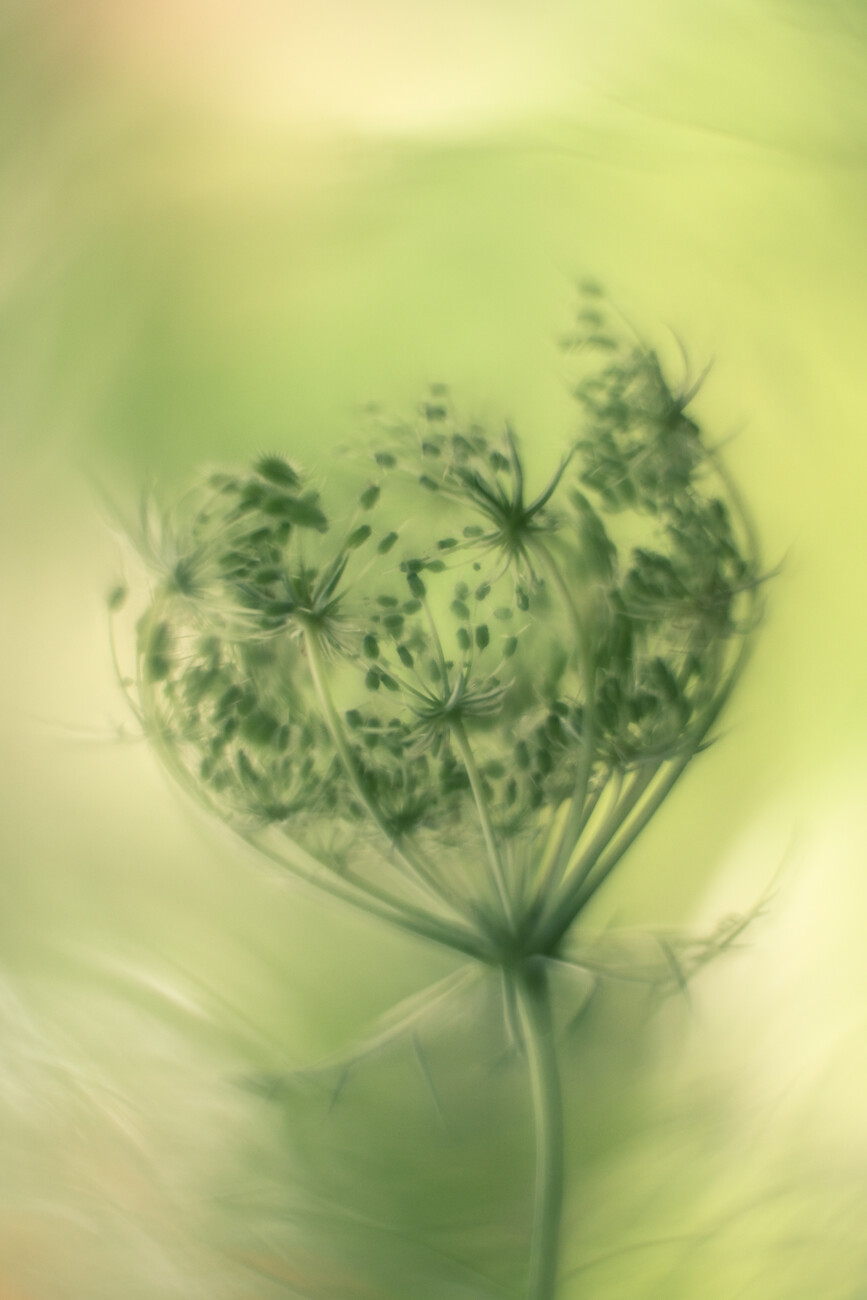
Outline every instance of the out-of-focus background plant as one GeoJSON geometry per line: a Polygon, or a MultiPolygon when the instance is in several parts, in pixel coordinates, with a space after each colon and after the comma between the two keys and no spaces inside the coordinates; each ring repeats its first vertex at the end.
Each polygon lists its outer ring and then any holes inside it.
{"type": "Polygon", "coordinates": [[[528,1138],[515,1122],[525,1099],[473,1008],[427,1027],[424,1058],[435,1100],[411,1044],[387,1043],[339,1089],[312,1076],[278,1124],[273,1108],[235,1082],[280,1063],[299,1069],[340,1048],[388,1007],[450,972],[447,961],[270,876],[177,802],[114,691],[104,629],[103,591],[123,575],[98,492],[131,499],[143,479],[178,486],[194,468],[281,451],[323,473],[333,447],[352,441],[361,402],[407,409],[428,382],[445,378],[482,420],[508,413],[542,472],[575,424],[551,337],[568,329],[571,281],[592,267],[630,320],[668,322],[698,366],[717,359],[696,402],[761,520],[766,557],[785,561],[754,661],[728,716],[726,742],[704,755],[602,901],[595,920],[624,927],[706,923],[756,902],[787,857],[770,911],[733,955],[656,1013],[627,985],[588,1007],[571,1040],[570,1207],[564,1238],[564,1296],[854,1297],[864,1285],[865,892],[863,510],[867,26],[857,3],[622,1],[606,6],[445,5],[68,3],[4,4],[0,18],[0,416],[2,423],[3,817],[2,1000],[0,1004],[0,1294],[19,1300],[90,1297],[514,1294],[523,1264],[528,1138]]]}

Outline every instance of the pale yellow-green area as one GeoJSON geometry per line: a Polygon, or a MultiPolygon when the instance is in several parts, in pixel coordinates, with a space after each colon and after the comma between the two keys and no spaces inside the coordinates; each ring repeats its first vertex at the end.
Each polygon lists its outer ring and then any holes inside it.
{"type": "MultiPolygon", "coordinates": [[[[143,483],[173,492],[198,468],[277,449],[310,464],[326,483],[330,450],[358,435],[357,407],[371,399],[405,412],[430,380],[447,380],[467,413],[514,422],[541,480],[576,427],[555,342],[568,324],[574,279],[591,273],[676,366],[681,338],[694,375],[714,361],[696,408],[720,440],[755,514],[773,579],[753,661],[720,732],[598,903],[597,924],[705,926],[756,903],[786,863],[746,946],[696,984],[692,1017],[678,1003],[651,1020],[639,994],[612,989],[591,1003],[566,1054],[570,1173],[562,1295],[597,1300],[852,1300],[865,1285],[865,1015],[867,620],[865,600],[867,181],[867,21],[857,0],[613,0],[610,4],[299,0],[6,3],[0,6],[0,535],[2,908],[0,912],[0,1147],[0,1297],[4,1300],[307,1296],[485,1296],[520,1294],[530,1141],[520,1070],[503,1064],[496,995],[477,989],[422,1033],[440,1089],[440,1120],[407,1041],[355,1073],[329,1116],[304,1094],[283,1125],[232,1082],[247,1070],[288,1068],[339,1048],[397,1000],[450,971],[449,960],[290,887],[182,804],[136,731],[111,674],[102,599],[124,564],[100,491],[130,503],[143,483]]],[[[562,1016],[576,1011],[582,990],[563,980],[562,1016]]]]}

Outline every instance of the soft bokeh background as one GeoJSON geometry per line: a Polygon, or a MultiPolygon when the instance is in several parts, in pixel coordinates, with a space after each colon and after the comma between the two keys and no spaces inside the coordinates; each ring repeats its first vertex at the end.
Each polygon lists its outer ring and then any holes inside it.
{"type": "MultiPolygon", "coordinates": [[[[0,808],[4,842],[0,935],[0,1297],[4,1300],[194,1297],[511,1296],[520,1288],[530,1155],[522,1077],[503,1063],[488,992],[469,993],[423,1031],[437,1105],[407,1044],[396,1044],[359,1071],[331,1110],[321,1080],[276,1105],[236,1086],[246,1071],[304,1064],[345,1044],[381,1011],[450,969],[447,960],[287,886],[183,806],[125,716],[108,657],[103,598],[124,562],[100,493],[131,501],[142,483],[173,490],[198,466],[276,449],[319,466],[357,431],[356,408],[371,398],[405,410],[431,379],[447,379],[468,411],[512,419],[542,466],[575,428],[554,340],[568,323],[574,278],[592,272],[626,313],[671,350],[669,329],[685,340],[696,371],[716,361],[698,402],[752,501],[774,578],[765,625],[721,743],[698,762],[599,905],[598,923],[703,925],[757,902],[786,860],[768,911],[741,952],[704,975],[691,1001],[649,1016],[638,995],[606,993],[580,1021],[566,1059],[572,1117],[563,1296],[856,1300],[867,1293],[867,1116],[866,812],[867,622],[864,575],[867,240],[867,18],[860,0],[613,0],[609,3],[354,0],[4,0],[0,8],[0,617],[4,650],[0,808]]],[[[579,991],[562,988],[562,1016],[576,1009],[579,991]]]]}

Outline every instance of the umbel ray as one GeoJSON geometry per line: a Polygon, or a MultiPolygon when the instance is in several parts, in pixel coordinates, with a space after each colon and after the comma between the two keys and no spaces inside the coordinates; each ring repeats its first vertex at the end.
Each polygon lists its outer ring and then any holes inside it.
{"type": "MultiPolygon", "coordinates": [[[[740,934],[744,921],[726,921],[712,937],[659,936],[657,960],[631,965],[607,938],[583,931],[584,911],[708,741],[743,669],[759,610],[761,571],[755,532],[734,483],[689,410],[694,390],[674,391],[655,352],[612,325],[602,299],[591,291],[581,301],[568,349],[582,371],[574,386],[580,428],[547,481],[533,487],[517,436],[507,427],[493,433],[457,418],[445,389],[432,389],[413,420],[383,426],[348,514],[333,524],[328,505],[289,458],[268,454],[244,472],[209,474],[166,512],[144,506],[135,540],[151,576],[138,626],[135,672],[122,680],[145,733],[185,792],[286,871],[348,904],[466,958],[464,969],[399,1011],[360,1050],[360,1056],[415,1024],[475,973],[501,981],[504,1011],[527,1066],[537,1156],[525,1296],[547,1300],[555,1295],[564,1170],[561,1079],[549,981],[553,963],[596,978],[631,978],[676,987],[740,934]]],[[[114,613],[127,605],[127,592],[118,587],[109,598],[114,613]]]]}

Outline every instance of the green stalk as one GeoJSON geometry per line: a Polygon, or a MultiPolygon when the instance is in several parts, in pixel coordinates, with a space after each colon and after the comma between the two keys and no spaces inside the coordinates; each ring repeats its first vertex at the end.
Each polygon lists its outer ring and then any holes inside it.
{"type": "Polygon", "coordinates": [[[741,645],[727,679],[706,710],[700,722],[694,729],[687,748],[681,758],[672,764],[664,778],[653,791],[634,818],[604,856],[600,857],[595,873],[585,872],[581,889],[560,904],[550,922],[540,934],[538,946],[542,952],[554,952],[578,914],[614,869],[664,802],[698,752],[732,692],[746,665],[751,647],[748,640],[741,645]]]}
{"type": "MultiPolygon", "coordinates": [[[[491,822],[481,778],[463,722],[459,716],[453,715],[450,724],[451,736],[461,757],[470,782],[486,846],[490,874],[507,923],[511,930],[513,924],[513,916],[511,902],[506,887],[501,855],[491,822]]],[[[445,689],[449,689],[448,669],[434,618],[426,598],[421,598],[445,689]]]]}
{"type": "Polygon", "coordinates": [[[535,1180],[528,1280],[526,1300],[554,1300],[557,1279],[564,1176],[564,1135],[562,1099],[547,976],[543,964],[537,960],[526,963],[512,975],[520,1027],[525,1050],[530,1082],[535,1134],[535,1180]]]}
{"type": "Polygon", "coordinates": [[[475,801],[488,855],[490,874],[507,923],[511,928],[513,924],[513,912],[506,885],[501,856],[491,821],[480,774],[463,723],[460,719],[454,719],[451,726],[451,733],[467,773],[475,801]]]}
{"type": "Polygon", "coordinates": [[[280,836],[279,843],[270,844],[263,836],[254,833],[244,836],[245,840],[273,862],[290,870],[295,877],[324,891],[332,897],[359,909],[404,931],[489,964],[493,959],[481,940],[469,929],[440,920],[389,895],[366,882],[346,881],[285,836],[280,836]]]}
{"type": "MultiPolygon", "coordinates": [[[[262,831],[244,831],[234,827],[242,839],[303,883],[314,886],[336,899],[409,933],[488,964],[493,958],[482,939],[463,923],[438,918],[368,881],[345,879],[286,835],[274,836],[262,831]]],[[[159,724],[150,729],[150,740],[180,787],[192,800],[217,818],[221,811],[196,780],[195,782],[159,724]]],[[[139,695],[145,704],[144,713],[159,720],[159,714],[152,687],[145,677],[139,656],[137,683],[139,695]]]]}
{"type": "Polygon", "coordinates": [[[312,680],[329,730],[343,766],[356,794],[377,826],[403,861],[416,885],[440,904],[444,904],[453,914],[460,915],[453,902],[445,895],[441,884],[423,862],[397,841],[389,831],[381,812],[365,790],[360,779],[355,759],[347,742],[343,726],[332,699],[326,678],[320,640],[315,631],[307,628],[304,637],[312,680]]]}
{"type": "Polygon", "coordinates": [[[593,871],[600,857],[618,833],[644,794],[658,770],[658,766],[645,771],[637,770],[628,789],[619,797],[593,839],[574,864],[567,864],[571,869],[564,873],[563,890],[554,894],[548,909],[544,912],[538,935],[537,950],[547,953],[552,952],[551,933],[559,933],[562,919],[568,916],[567,927],[576,914],[578,898],[586,881],[593,871]]]}
{"type": "MultiPolygon", "coordinates": [[[[279,837],[279,848],[269,843],[264,832],[244,832],[235,828],[242,839],[305,884],[314,885],[332,897],[418,936],[484,961],[489,960],[485,950],[470,930],[442,922],[367,882],[347,881],[284,834],[279,837]]],[[[192,800],[214,816],[219,816],[219,809],[194,780],[159,727],[154,727],[150,734],[151,742],[180,787],[192,800]]],[[[157,716],[151,688],[139,674],[139,693],[150,702],[150,716],[157,716]]]]}
{"type": "Polygon", "coordinates": [[[610,851],[595,864],[595,871],[587,873],[574,899],[576,913],[582,909],[624,855],[643,829],[651,820],[663,803],[695,754],[691,751],[682,757],[667,774],[658,787],[654,790],[620,839],[612,845],[610,851]]]}
{"type": "Polygon", "coordinates": [[[556,849],[549,861],[548,867],[539,889],[539,897],[543,899],[551,894],[561,879],[585,822],[586,803],[596,745],[595,704],[595,658],[586,618],[581,617],[572,594],[553,555],[547,546],[537,541],[534,548],[547,569],[570,618],[579,648],[585,700],[585,721],[581,759],[570,809],[559,836],[556,849]]]}
{"type": "MultiPolygon", "coordinates": [[[[493,829],[480,773],[462,720],[457,714],[450,719],[450,731],[468,776],[485,842],[490,875],[508,927],[513,929],[513,911],[506,885],[501,854],[493,829]]],[[[448,669],[434,618],[427,600],[423,597],[422,602],[445,689],[449,689],[448,669]]]]}

